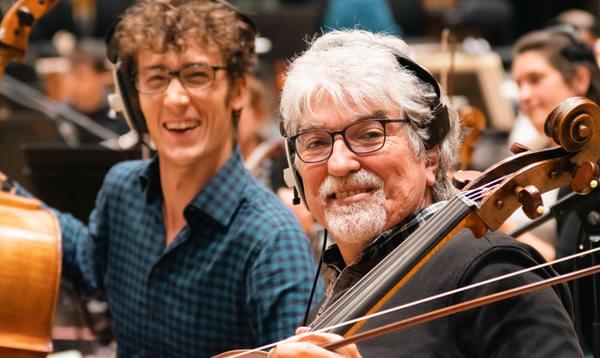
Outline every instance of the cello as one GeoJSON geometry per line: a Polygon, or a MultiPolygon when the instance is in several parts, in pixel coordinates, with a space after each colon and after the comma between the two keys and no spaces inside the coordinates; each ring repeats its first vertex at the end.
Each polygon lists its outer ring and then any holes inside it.
{"type": "MultiPolygon", "coordinates": [[[[600,171],[596,163],[600,155],[600,130],[600,107],[591,101],[580,97],[566,100],[550,114],[546,122],[546,131],[560,146],[536,152],[526,152],[516,155],[493,166],[476,179],[464,186],[469,191],[458,195],[380,262],[332,305],[327,308],[310,326],[312,331],[333,332],[347,337],[354,335],[366,322],[362,317],[375,314],[446,244],[461,230],[470,229],[476,237],[481,237],[489,230],[496,230],[510,214],[520,207],[533,219],[543,213],[540,194],[557,187],[568,185],[578,194],[586,194],[599,185],[600,171]]],[[[242,352],[228,352],[218,357],[262,356],[255,350],[248,355],[242,352]]]]}
{"type": "MultiPolygon", "coordinates": [[[[60,229],[57,217],[38,200],[15,195],[11,183],[0,172],[0,274],[0,295],[2,302],[0,306],[0,357],[45,357],[52,349],[51,332],[59,288],[61,267],[61,250],[60,229]]],[[[32,24],[55,4],[55,0],[22,0],[16,2],[5,14],[0,24],[0,74],[4,73],[4,67],[9,61],[23,58],[32,24]]]]}

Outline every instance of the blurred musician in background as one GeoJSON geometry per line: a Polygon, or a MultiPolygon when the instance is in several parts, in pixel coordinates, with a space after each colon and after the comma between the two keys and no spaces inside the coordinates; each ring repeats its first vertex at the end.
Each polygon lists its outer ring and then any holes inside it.
{"type": "MultiPolygon", "coordinates": [[[[562,101],[572,96],[584,96],[600,104],[600,72],[593,52],[590,46],[582,40],[574,29],[568,26],[559,26],[526,34],[517,41],[513,48],[514,57],[511,74],[520,87],[520,108],[533,130],[525,133],[514,130],[512,140],[527,144],[527,135],[531,138],[543,138],[543,146],[553,145],[544,134],[544,122],[549,113],[562,101]]],[[[538,249],[548,259],[560,258],[590,247],[591,242],[584,232],[577,213],[570,213],[565,217],[549,221],[519,237],[520,240],[527,242],[538,249]]],[[[591,350],[593,319],[598,316],[599,309],[593,297],[591,278],[586,278],[577,284],[573,284],[574,289],[577,327],[585,348],[591,350]]],[[[566,188],[546,193],[543,198],[547,209],[558,198],[570,191],[566,188]]],[[[528,221],[521,212],[521,218],[513,216],[509,226],[521,225],[528,221]]],[[[572,263],[565,263],[557,266],[557,270],[565,273],[573,270],[572,263]]]]}
{"type": "MultiPolygon", "coordinates": [[[[128,132],[128,126],[121,116],[111,115],[107,97],[109,91],[112,87],[112,78],[104,56],[100,56],[98,50],[93,51],[88,47],[93,44],[80,43],[68,57],[69,68],[67,72],[63,74],[63,82],[61,86],[61,100],[69,104],[72,108],[94,120],[95,122],[117,134],[122,135],[128,132]]],[[[79,143],[99,143],[100,139],[84,129],[79,127],[78,131],[79,143]]]]}
{"type": "Polygon", "coordinates": [[[596,62],[600,64],[600,43],[598,34],[599,30],[595,16],[590,12],[580,9],[570,9],[560,13],[556,18],[556,22],[559,24],[571,26],[577,31],[582,41],[586,43],[592,50],[596,58],[596,62]]]}
{"type": "MultiPolygon", "coordinates": [[[[519,102],[522,115],[515,125],[509,139],[510,144],[516,142],[533,149],[539,149],[551,145],[550,140],[544,133],[544,122],[552,110],[562,101],[572,96],[585,96],[598,103],[600,99],[600,72],[591,49],[579,37],[576,31],[567,25],[529,33],[521,37],[514,45],[513,52],[512,76],[519,86],[519,102]]],[[[555,259],[556,231],[555,223],[550,221],[532,231],[525,234],[519,239],[536,247],[548,260],[555,259]]],[[[514,217],[510,217],[503,229],[509,231],[529,220],[519,210],[514,217]]],[[[549,205],[556,200],[558,189],[544,194],[545,205],[549,205]]]]}

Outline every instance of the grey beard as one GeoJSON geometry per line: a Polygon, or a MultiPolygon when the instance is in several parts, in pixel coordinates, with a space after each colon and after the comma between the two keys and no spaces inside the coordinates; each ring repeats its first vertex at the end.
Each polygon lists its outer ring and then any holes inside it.
{"type": "Polygon", "coordinates": [[[384,207],[385,197],[382,188],[373,193],[376,201],[366,204],[358,203],[342,206],[336,206],[325,209],[325,219],[328,229],[332,235],[336,242],[343,242],[349,244],[364,244],[368,243],[383,230],[387,221],[387,214],[384,207]]]}

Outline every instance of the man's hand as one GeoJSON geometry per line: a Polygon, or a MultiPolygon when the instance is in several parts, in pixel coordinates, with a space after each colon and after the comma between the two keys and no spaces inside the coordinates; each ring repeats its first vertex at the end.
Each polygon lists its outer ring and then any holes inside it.
{"type": "Polygon", "coordinates": [[[323,345],[341,340],[343,337],[334,334],[326,333],[310,333],[307,327],[301,327],[296,330],[296,336],[290,338],[269,352],[268,358],[296,358],[303,357],[324,358],[360,358],[361,356],[355,344],[347,345],[332,352],[320,347],[323,345]]]}
{"type": "Polygon", "coordinates": [[[8,192],[12,192],[14,191],[14,187],[8,178],[4,173],[0,171],[0,191],[8,192]]]}

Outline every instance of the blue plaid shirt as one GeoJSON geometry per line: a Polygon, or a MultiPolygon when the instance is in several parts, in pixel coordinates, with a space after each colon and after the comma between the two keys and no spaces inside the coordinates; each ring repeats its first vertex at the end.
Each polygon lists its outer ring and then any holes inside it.
{"type": "MultiPolygon", "coordinates": [[[[159,160],[155,157],[148,161],[129,161],[118,164],[110,170],[96,199],[96,206],[88,228],[68,214],[59,213],[63,238],[63,273],[77,288],[89,294],[105,293],[112,315],[112,323],[120,357],[205,357],[235,348],[251,348],[284,338],[293,334],[305,311],[316,267],[306,237],[290,211],[269,191],[256,183],[244,168],[237,149],[231,159],[183,211],[187,224],[170,245],[165,245],[165,231],[162,211],[163,203],[158,172],[159,160]]],[[[322,297],[320,289],[315,301],[322,297]]]]}

